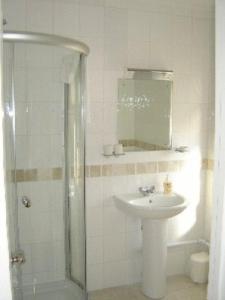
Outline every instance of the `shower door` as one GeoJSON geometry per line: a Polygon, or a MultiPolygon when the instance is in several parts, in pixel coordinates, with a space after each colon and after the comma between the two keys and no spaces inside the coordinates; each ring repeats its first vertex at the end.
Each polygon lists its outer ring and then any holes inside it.
{"type": "Polygon", "coordinates": [[[66,161],[65,168],[65,199],[67,200],[66,213],[65,218],[68,222],[65,235],[66,239],[66,262],[67,276],[83,288],[86,286],[86,271],[84,267],[86,263],[85,258],[85,239],[83,238],[85,233],[85,221],[84,193],[85,189],[84,184],[84,168],[85,164],[84,157],[84,94],[84,88],[83,84],[84,80],[84,60],[80,59],[76,63],[75,70],[73,70],[73,75],[69,82],[65,83],[64,87],[65,95],[65,132],[64,136],[65,140],[65,157],[66,161]]]}
{"type": "Polygon", "coordinates": [[[8,211],[9,235],[12,259],[12,280],[15,300],[50,300],[54,299],[71,300],[86,299],[85,233],[84,204],[84,124],[83,119],[84,107],[83,90],[84,56],[77,52],[62,48],[36,44],[12,43],[4,42],[4,78],[5,132],[5,160],[7,172],[6,183],[8,211]]]}
{"type": "MultiPolygon", "coordinates": [[[[16,169],[15,152],[14,143],[15,145],[15,122],[14,115],[15,111],[14,100],[14,83],[13,68],[14,46],[11,44],[4,44],[3,59],[3,95],[4,103],[3,101],[4,109],[4,128],[5,160],[6,172],[5,176],[6,190],[7,205],[8,217],[8,232],[11,254],[11,259],[21,258],[21,264],[24,259],[24,254],[21,249],[20,244],[18,222],[18,202],[14,199],[17,199],[16,169]]],[[[16,263],[12,265],[11,272],[12,285],[15,287],[14,292],[14,298],[19,300],[23,299],[22,289],[17,288],[22,286],[22,275],[20,265],[20,263],[16,263]]]]}

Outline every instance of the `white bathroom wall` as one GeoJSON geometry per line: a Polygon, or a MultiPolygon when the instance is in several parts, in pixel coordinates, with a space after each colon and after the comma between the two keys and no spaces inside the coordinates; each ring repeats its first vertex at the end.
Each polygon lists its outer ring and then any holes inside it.
{"type": "MultiPolygon", "coordinates": [[[[137,163],[182,160],[186,162],[184,168],[171,172],[175,190],[185,195],[191,203],[188,210],[178,217],[169,221],[169,241],[198,239],[204,235],[205,181],[205,171],[200,171],[201,160],[208,157],[208,132],[211,127],[209,121],[212,117],[213,87],[212,83],[213,53],[213,1],[191,0],[180,1],[176,0],[126,0],[120,1],[112,0],[42,0],[38,1],[32,0],[5,0],[4,14],[8,21],[7,29],[38,31],[63,35],[82,40],[90,46],[91,52],[88,58],[88,83],[87,150],[87,165],[98,166],[105,165],[116,165],[116,172],[107,177],[93,169],[93,175],[87,178],[87,215],[88,289],[96,289],[140,281],[141,273],[141,238],[140,221],[126,216],[115,208],[112,198],[113,194],[135,191],[140,185],[154,184],[161,190],[163,181],[168,170],[159,167],[151,174],[141,174],[136,171],[139,165],[128,175],[123,175],[121,165],[137,163]],[[126,154],[123,158],[107,159],[102,156],[102,145],[117,142],[116,131],[116,123],[117,79],[126,76],[126,67],[170,69],[174,71],[173,128],[173,140],[174,146],[188,145],[191,150],[188,156],[169,152],[126,154]]],[[[168,274],[174,270],[184,273],[189,250],[175,249],[169,257],[168,274]],[[178,255],[180,264],[175,266],[178,255]]]]}

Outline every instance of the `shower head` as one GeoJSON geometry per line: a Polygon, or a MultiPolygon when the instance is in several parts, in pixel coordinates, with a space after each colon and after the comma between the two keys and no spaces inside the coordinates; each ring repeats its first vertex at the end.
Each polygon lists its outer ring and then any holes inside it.
{"type": "Polygon", "coordinates": [[[3,26],[7,24],[7,21],[4,17],[3,20],[3,26]]]}

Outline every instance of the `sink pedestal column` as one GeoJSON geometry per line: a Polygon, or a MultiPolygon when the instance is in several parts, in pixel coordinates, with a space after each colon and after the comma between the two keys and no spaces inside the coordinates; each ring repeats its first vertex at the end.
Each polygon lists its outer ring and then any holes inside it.
{"type": "Polygon", "coordinates": [[[143,270],[142,291],[145,295],[151,298],[155,299],[159,299],[165,297],[166,293],[166,279],[167,251],[167,219],[152,220],[148,219],[142,219],[143,231],[143,270]]]}

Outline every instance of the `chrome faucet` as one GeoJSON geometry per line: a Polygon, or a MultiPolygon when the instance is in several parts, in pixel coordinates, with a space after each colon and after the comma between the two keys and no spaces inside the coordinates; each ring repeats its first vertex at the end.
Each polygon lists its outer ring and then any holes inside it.
{"type": "Polygon", "coordinates": [[[147,195],[151,194],[155,192],[155,187],[153,184],[152,186],[148,187],[150,186],[141,187],[139,188],[139,192],[144,196],[149,196],[147,195]]]}

